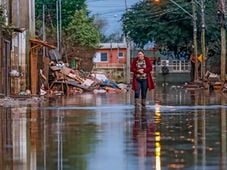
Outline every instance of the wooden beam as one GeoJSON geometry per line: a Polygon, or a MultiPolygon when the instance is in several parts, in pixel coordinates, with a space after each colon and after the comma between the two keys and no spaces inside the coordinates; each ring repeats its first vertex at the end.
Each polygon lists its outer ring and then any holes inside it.
{"type": "Polygon", "coordinates": [[[37,61],[38,63],[38,58],[35,52],[33,51],[35,50],[31,50],[30,63],[31,61],[30,65],[31,77],[31,94],[33,95],[37,95],[38,91],[38,76],[39,78],[38,72],[38,68],[37,61]]]}
{"type": "Polygon", "coordinates": [[[38,39],[30,39],[30,42],[35,44],[44,46],[49,48],[54,49],[56,48],[56,46],[48,44],[48,43],[38,39]]]}

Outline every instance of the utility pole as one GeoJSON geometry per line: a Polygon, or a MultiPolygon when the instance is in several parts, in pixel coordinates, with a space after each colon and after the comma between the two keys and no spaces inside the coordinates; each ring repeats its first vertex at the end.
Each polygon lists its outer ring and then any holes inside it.
{"type": "Polygon", "coordinates": [[[59,5],[58,0],[56,0],[56,18],[57,22],[56,20],[57,24],[56,22],[57,26],[56,32],[57,40],[57,50],[59,51],[60,48],[58,47],[60,46],[59,43],[59,5]]]}
{"type": "Polygon", "coordinates": [[[62,47],[62,0],[59,0],[59,51],[61,55],[62,47]]]}
{"type": "Polygon", "coordinates": [[[192,13],[193,17],[193,43],[194,49],[195,65],[194,80],[198,80],[198,62],[197,58],[198,54],[197,47],[197,21],[196,23],[197,18],[196,13],[196,9],[195,0],[192,0],[192,11],[193,15],[192,13]]]}
{"type": "MultiPolygon", "coordinates": [[[[46,39],[46,31],[45,18],[45,4],[43,4],[43,29],[42,27],[43,31],[43,40],[45,43],[46,39]]],[[[45,56],[45,47],[43,47],[43,59],[45,56]]]]}
{"type": "Polygon", "coordinates": [[[205,0],[201,0],[201,25],[202,23],[201,27],[202,31],[201,32],[201,36],[202,54],[203,57],[202,58],[201,73],[201,77],[203,80],[205,73],[206,69],[205,71],[206,65],[205,67],[206,51],[205,34],[205,7],[204,3],[205,5],[205,0]]]}
{"type": "MultiPolygon", "coordinates": [[[[197,47],[198,49],[197,44],[197,21],[196,10],[196,6],[197,0],[193,0],[191,1],[192,5],[192,14],[183,8],[183,7],[173,0],[168,0],[175,5],[191,17],[193,21],[193,45],[195,60],[195,65],[194,80],[198,80],[198,63],[197,58],[198,54],[197,47]]],[[[160,0],[156,0],[158,1],[160,0]]]]}
{"type": "Polygon", "coordinates": [[[62,6],[61,0],[56,0],[56,12],[57,24],[57,28],[56,30],[57,34],[56,32],[57,38],[57,48],[60,54],[61,54],[61,49],[62,33],[62,19],[61,14],[62,16],[61,4],[62,6]]]}
{"type": "Polygon", "coordinates": [[[226,10],[225,11],[226,5],[225,6],[226,0],[220,0],[219,2],[221,6],[221,34],[221,81],[223,82],[225,81],[226,69],[226,31],[225,26],[226,10]]]}
{"type": "Polygon", "coordinates": [[[130,82],[130,74],[131,76],[130,71],[130,53],[131,49],[130,51],[131,45],[130,47],[130,42],[127,38],[126,40],[127,46],[127,54],[126,58],[127,56],[126,65],[126,78],[127,76],[126,81],[128,85],[130,82]]]}
{"type": "MultiPolygon", "coordinates": [[[[131,76],[130,71],[130,54],[131,48],[130,50],[131,46],[130,48],[130,42],[127,36],[127,34],[125,37],[127,46],[127,50],[126,61],[126,83],[129,84],[130,82],[130,74],[131,76]]],[[[127,0],[125,0],[125,6],[126,12],[128,8],[127,7],[127,0]]]]}

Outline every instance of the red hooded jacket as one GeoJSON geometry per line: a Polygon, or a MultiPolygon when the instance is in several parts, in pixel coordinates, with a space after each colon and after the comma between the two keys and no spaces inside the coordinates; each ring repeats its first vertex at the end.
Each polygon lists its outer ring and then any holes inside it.
{"type": "MultiPolygon", "coordinates": [[[[155,85],[154,87],[154,83],[151,75],[152,67],[151,61],[150,61],[148,57],[144,57],[146,64],[146,69],[145,67],[144,71],[147,75],[147,77],[148,89],[150,90],[154,89],[155,85]]],[[[136,65],[138,58],[137,56],[136,58],[134,58],[131,64],[131,66],[130,71],[133,72],[132,87],[133,90],[136,90],[137,87],[136,86],[137,82],[136,84],[136,74],[138,70],[136,65]]]]}

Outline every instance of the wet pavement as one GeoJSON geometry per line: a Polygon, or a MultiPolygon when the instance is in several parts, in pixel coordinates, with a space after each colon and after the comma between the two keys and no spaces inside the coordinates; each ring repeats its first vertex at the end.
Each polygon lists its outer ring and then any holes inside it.
{"type": "Polygon", "coordinates": [[[200,90],[192,91],[188,91],[176,86],[171,86],[165,88],[161,87],[149,93],[146,109],[134,108],[132,93],[120,94],[83,94],[65,97],[55,97],[45,100],[27,104],[21,103],[4,107],[0,107],[1,116],[0,131],[0,169],[3,170],[149,170],[183,169],[204,170],[227,170],[227,124],[226,126],[227,95],[217,92],[209,92],[200,90]]]}

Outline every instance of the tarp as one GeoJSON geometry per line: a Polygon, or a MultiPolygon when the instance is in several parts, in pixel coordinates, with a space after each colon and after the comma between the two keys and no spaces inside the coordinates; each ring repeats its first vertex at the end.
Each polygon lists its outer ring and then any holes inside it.
{"type": "Polygon", "coordinates": [[[48,51],[49,58],[52,60],[57,61],[61,60],[62,58],[59,52],[55,49],[52,49],[48,51]]]}
{"type": "Polygon", "coordinates": [[[90,74],[98,80],[101,81],[109,80],[108,79],[104,74],[98,73],[94,73],[96,74],[90,74]]]}

